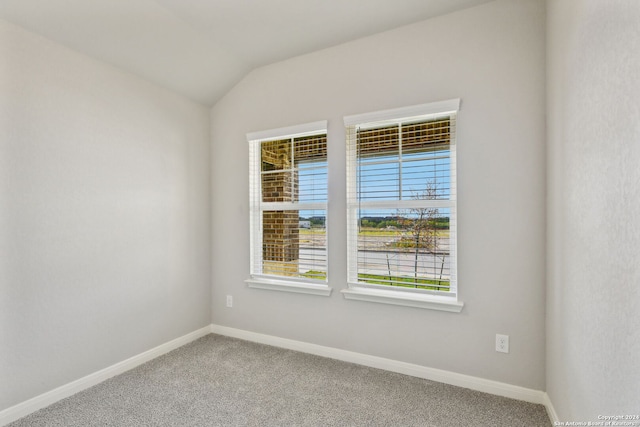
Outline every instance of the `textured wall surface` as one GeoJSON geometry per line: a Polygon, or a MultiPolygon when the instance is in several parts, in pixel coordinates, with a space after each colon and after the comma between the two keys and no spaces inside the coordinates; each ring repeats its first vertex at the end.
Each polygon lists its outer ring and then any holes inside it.
{"type": "Polygon", "coordinates": [[[78,54],[0,20],[0,410],[77,379],[210,324],[210,245],[209,114],[208,109],[125,73],[78,54]]]}
{"type": "Polygon", "coordinates": [[[212,321],[217,324],[438,368],[536,389],[544,390],[544,344],[545,154],[544,131],[545,97],[544,2],[536,0],[509,1],[501,0],[254,70],[212,109],[212,205],[213,267],[212,321]],[[346,288],[346,192],[344,116],[449,99],[462,98],[458,122],[459,298],[467,304],[460,314],[345,300],[338,290],[346,288]],[[244,281],[249,277],[249,198],[247,133],[311,122],[328,119],[329,205],[328,218],[329,284],[334,290],[330,298],[246,288],[244,281]],[[495,353],[495,333],[511,335],[511,353],[495,353]],[[234,308],[225,308],[225,295],[234,295],[234,308]]]}
{"type": "Polygon", "coordinates": [[[548,1],[548,224],[547,390],[561,421],[597,421],[600,416],[640,413],[640,153],[640,3],[633,1],[571,0],[573,1],[548,1]]]}

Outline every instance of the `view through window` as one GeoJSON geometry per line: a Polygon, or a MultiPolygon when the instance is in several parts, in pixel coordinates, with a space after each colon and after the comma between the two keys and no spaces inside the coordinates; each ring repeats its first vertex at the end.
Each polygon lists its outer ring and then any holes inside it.
{"type": "Polygon", "coordinates": [[[347,127],[349,189],[348,193],[349,263],[349,284],[373,287],[393,287],[443,293],[455,292],[455,114],[443,114],[359,124],[347,127]]]}
{"type": "Polygon", "coordinates": [[[326,281],[327,271],[326,221],[327,213],[327,146],[326,131],[266,140],[252,141],[252,238],[253,242],[252,271],[253,276],[272,276],[313,281],[326,281]]]}

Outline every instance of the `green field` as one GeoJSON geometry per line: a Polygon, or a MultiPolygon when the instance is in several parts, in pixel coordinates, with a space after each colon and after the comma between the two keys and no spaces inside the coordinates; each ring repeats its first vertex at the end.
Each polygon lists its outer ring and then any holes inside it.
{"type": "MultiPolygon", "coordinates": [[[[365,274],[359,274],[358,277],[360,281],[371,284],[412,288],[442,291],[449,291],[449,286],[450,284],[448,280],[441,280],[418,278],[417,281],[412,277],[365,274]]],[[[323,280],[326,279],[326,273],[319,271],[311,270],[301,275],[304,277],[323,280]]]]}
{"type": "Polygon", "coordinates": [[[362,282],[381,285],[402,287],[445,291],[449,291],[449,280],[439,280],[420,278],[416,279],[412,277],[398,276],[375,275],[367,274],[359,274],[358,277],[362,282]]]}
{"type": "Polygon", "coordinates": [[[299,234],[302,236],[326,236],[326,229],[307,229],[301,228],[303,229],[299,229],[299,234]]]}
{"type": "MultiPolygon", "coordinates": [[[[406,230],[399,229],[393,230],[384,229],[368,228],[361,228],[359,232],[359,236],[384,237],[398,237],[404,234],[410,234],[410,231],[406,230]]],[[[326,234],[326,229],[306,229],[303,228],[299,230],[301,235],[322,235],[326,234]]],[[[441,238],[445,238],[449,237],[449,230],[437,230],[436,232],[437,236],[441,238]]]]}

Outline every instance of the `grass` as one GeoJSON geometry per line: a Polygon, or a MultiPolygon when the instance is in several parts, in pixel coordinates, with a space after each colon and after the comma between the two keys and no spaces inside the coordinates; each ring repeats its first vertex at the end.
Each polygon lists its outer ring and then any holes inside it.
{"type": "MultiPolygon", "coordinates": [[[[406,238],[411,238],[411,231],[404,229],[397,229],[393,230],[370,228],[361,228],[359,231],[359,236],[387,237],[400,237],[404,235],[410,236],[406,238]]],[[[435,234],[440,238],[449,238],[449,230],[435,230],[435,234]]],[[[434,233],[434,231],[430,231],[430,233],[434,233]]]]}
{"type": "MultiPolygon", "coordinates": [[[[393,230],[370,228],[361,228],[359,232],[359,236],[384,237],[400,237],[404,233],[411,233],[408,231],[399,229],[393,230]]],[[[322,235],[326,234],[326,229],[322,228],[315,229],[313,228],[309,229],[301,228],[299,231],[301,235],[322,235]]],[[[436,230],[437,236],[441,238],[449,238],[449,230],[436,230]]]]}
{"type": "Polygon", "coordinates": [[[314,228],[308,229],[302,228],[298,230],[301,235],[325,235],[326,233],[326,229],[312,229],[314,228]]]}
{"type": "Polygon", "coordinates": [[[445,280],[439,280],[422,278],[418,277],[417,280],[413,277],[401,276],[375,275],[371,274],[359,274],[358,276],[359,280],[368,283],[381,285],[433,290],[448,291],[449,289],[449,281],[445,280]]]}
{"type": "Polygon", "coordinates": [[[301,277],[323,280],[326,279],[326,272],[318,271],[314,270],[310,270],[305,273],[301,273],[301,277]]]}
{"type": "MultiPolygon", "coordinates": [[[[434,279],[418,278],[417,281],[412,277],[365,274],[359,274],[358,277],[362,282],[380,285],[422,289],[441,291],[449,291],[449,280],[438,280],[434,279]]],[[[326,278],[326,273],[321,271],[310,270],[300,275],[303,277],[322,280],[326,278]]]]}
{"type": "Polygon", "coordinates": [[[358,234],[363,236],[386,237],[396,237],[401,233],[397,230],[391,230],[371,228],[361,228],[358,234]]]}

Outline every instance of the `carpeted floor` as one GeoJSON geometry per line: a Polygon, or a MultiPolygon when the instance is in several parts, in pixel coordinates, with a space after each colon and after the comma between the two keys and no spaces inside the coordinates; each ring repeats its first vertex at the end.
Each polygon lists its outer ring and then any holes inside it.
{"type": "Polygon", "coordinates": [[[551,425],[543,406],[505,398],[385,371],[212,334],[102,383],[12,423],[11,427],[34,426],[342,426],[522,426],[531,427],[551,425]]]}

